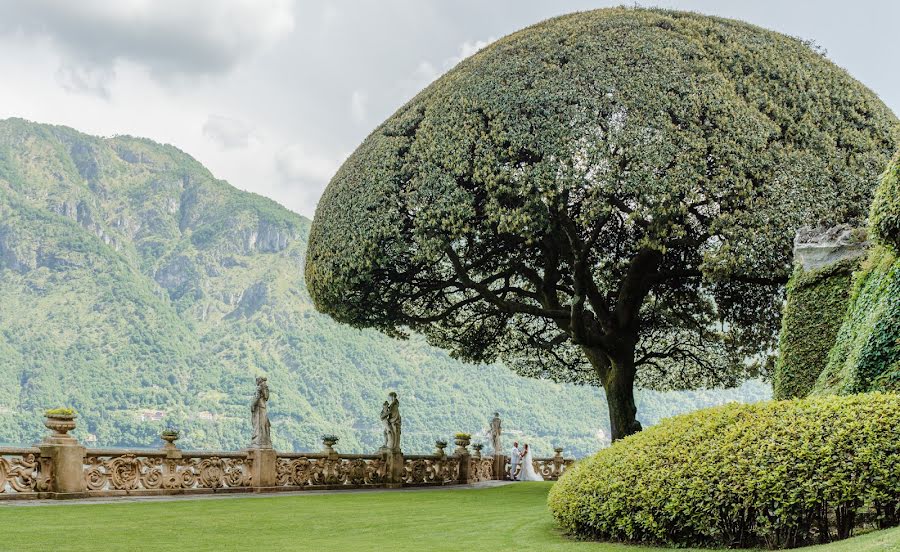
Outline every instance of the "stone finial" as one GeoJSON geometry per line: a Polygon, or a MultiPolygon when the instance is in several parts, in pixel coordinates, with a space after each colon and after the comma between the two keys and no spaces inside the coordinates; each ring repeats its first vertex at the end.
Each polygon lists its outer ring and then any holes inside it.
{"type": "Polygon", "coordinates": [[[812,228],[808,227],[801,227],[795,235],[793,252],[795,260],[800,263],[805,271],[817,270],[826,267],[843,260],[865,256],[869,243],[865,229],[859,228],[854,228],[847,224],[840,224],[829,228],[821,227],[812,228]]]}

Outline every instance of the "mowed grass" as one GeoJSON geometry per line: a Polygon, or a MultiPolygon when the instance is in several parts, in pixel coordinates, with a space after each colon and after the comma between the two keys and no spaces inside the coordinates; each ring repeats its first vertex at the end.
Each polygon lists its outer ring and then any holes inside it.
{"type": "MultiPolygon", "coordinates": [[[[289,551],[300,550],[392,550],[396,551],[509,549],[514,550],[621,552],[645,552],[653,548],[573,541],[558,532],[545,505],[550,483],[522,483],[495,488],[262,497],[97,504],[68,504],[26,507],[0,505],[0,551],[219,551],[244,550],[289,551]]],[[[817,552],[876,552],[900,549],[900,530],[889,530],[810,550],[817,552]]]]}

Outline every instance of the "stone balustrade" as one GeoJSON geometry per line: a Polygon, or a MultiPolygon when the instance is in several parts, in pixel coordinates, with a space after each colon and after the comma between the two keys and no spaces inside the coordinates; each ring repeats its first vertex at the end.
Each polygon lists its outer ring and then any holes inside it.
{"type": "Polygon", "coordinates": [[[276,479],[279,490],[293,490],[333,488],[358,488],[382,486],[389,482],[385,458],[381,455],[310,453],[277,453],[276,479]]]}
{"type": "Polygon", "coordinates": [[[162,450],[87,449],[84,459],[84,490],[90,493],[107,495],[124,494],[170,494],[189,491],[211,492],[222,490],[245,490],[252,487],[252,460],[246,452],[189,452],[162,450]]]}
{"type": "MultiPolygon", "coordinates": [[[[446,441],[437,441],[435,454],[404,454],[399,445],[399,412],[396,394],[392,394],[393,408],[386,402],[382,420],[396,424],[395,430],[386,422],[386,445],[375,454],[340,454],[333,447],[340,439],[336,436],[323,436],[324,451],[318,452],[279,452],[268,446],[253,446],[241,451],[184,451],[176,446],[178,431],[165,430],[160,437],[165,443],[158,449],[88,449],[67,433],[75,428],[75,414],[49,413],[45,424],[52,433],[36,446],[24,448],[0,448],[0,500],[47,498],[76,498],[96,496],[195,494],[234,492],[270,492],[325,489],[384,488],[468,484],[508,477],[508,457],[502,455],[482,456],[482,445],[473,445],[474,453],[469,451],[470,440],[467,434],[457,434],[456,447],[452,454],[445,453],[446,441]]],[[[557,449],[556,457],[535,459],[535,470],[548,480],[556,480],[574,460],[562,458],[562,449],[557,449]]],[[[260,419],[256,426],[267,428],[266,419],[260,419]]]]}
{"type": "Polygon", "coordinates": [[[39,493],[48,491],[51,474],[51,467],[49,462],[41,458],[39,448],[0,448],[0,499],[9,497],[18,498],[26,498],[37,497],[39,493]]]}
{"type": "MultiPolygon", "coordinates": [[[[574,464],[575,460],[570,458],[563,458],[562,453],[563,449],[557,447],[556,453],[553,457],[535,458],[532,461],[535,472],[539,474],[547,481],[557,481],[568,467],[574,464]]],[[[508,455],[503,457],[504,474],[508,474],[511,468],[508,455]]]]}

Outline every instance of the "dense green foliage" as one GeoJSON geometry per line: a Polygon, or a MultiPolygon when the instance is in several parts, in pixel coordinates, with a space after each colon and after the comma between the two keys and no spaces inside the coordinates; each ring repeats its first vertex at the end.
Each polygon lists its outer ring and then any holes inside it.
{"type": "MultiPolygon", "coordinates": [[[[552,552],[580,551],[591,552],[651,552],[660,549],[637,546],[610,545],[568,540],[556,529],[545,505],[550,483],[519,483],[499,488],[470,490],[435,490],[241,498],[160,502],[49,506],[30,508],[0,508],[0,524],[4,529],[0,550],[65,550],[69,552],[87,552],[133,550],[158,552],[256,550],[263,542],[268,549],[297,552],[390,550],[396,552],[420,552],[424,550],[506,550],[552,552]]],[[[886,530],[840,543],[808,549],[812,552],[894,552],[900,544],[900,530],[886,530]]]]}
{"type": "Polygon", "coordinates": [[[815,394],[848,394],[874,390],[900,390],[900,257],[887,246],[877,246],[872,248],[861,269],[855,275],[848,309],[824,368],[814,388],[815,394]]]}
{"type": "Polygon", "coordinates": [[[888,168],[876,193],[871,212],[871,222],[873,231],[876,237],[885,244],[892,246],[896,252],[900,252],[900,151],[898,151],[888,168]]]}
{"type": "MultiPolygon", "coordinates": [[[[480,440],[492,411],[501,410],[506,431],[532,443],[538,454],[551,455],[554,444],[564,446],[570,455],[595,452],[610,430],[594,413],[606,406],[597,391],[517,378],[503,367],[463,365],[418,340],[402,343],[340,325],[314,310],[301,275],[309,221],[261,197],[240,191],[215,179],[191,157],[171,147],[132,137],[94,138],[66,128],[0,120],[0,444],[21,445],[37,442],[46,431],[40,421],[45,409],[66,404],[79,410],[77,437],[91,446],[160,446],[158,435],[166,426],[181,430],[181,447],[238,449],[250,443],[249,405],[256,375],[267,375],[272,391],[269,408],[276,447],[287,450],[319,450],[323,433],[339,435],[341,452],[369,452],[381,445],[380,404],[389,389],[399,391],[404,421],[403,446],[407,452],[432,452],[435,439],[468,430],[480,440]]],[[[664,395],[646,392],[637,398],[652,422],[667,415],[729,400],[767,399],[767,388],[755,382],[736,391],[664,395]]]]}
{"type": "Polygon", "coordinates": [[[886,527],[900,523],[900,442],[895,438],[900,430],[900,396],[892,394],[868,394],[846,397],[822,397],[744,405],[729,405],[672,418],[578,463],[550,492],[549,505],[560,525],[577,535],[608,540],[687,546],[790,547],[848,537],[856,528],[870,524],[886,527]]]}
{"type": "Polygon", "coordinates": [[[342,322],[402,336],[410,328],[461,359],[481,362],[501,358],[522,374],[605,386],[615,437],[636,431],[633,385],[662,389],[735,384],[759,368],[745,359],[774,350],[795,230],[803,224],[857,223],[866,217],[876,179],[898,144],[897,119],[876,96],[805,42],[741,22],[675,11],[616,8],[554,18],[498,40],[441,77],[376,129],[344,163],[319,202],[311,232],[305,276],[317,308],[342,322]]]}
{"type": "Polygon", "coordinates": [[[870,220],[871,232],[881,245],[872,248],[860,271],[854,275],[850,304],[823,371],[815,385],[814,392],[820,394],[838,393],[845,394],[874,390],[900,390],[900,226],[900,198],[898,186],[900,152],[898,152],[883,175],[872,207],[870,220]]]}
{"type": "Polygon", "coordinates": [[[826,363],[828,352],[832,347],[847,310],[852,272],[859,267],[859,258],[840,262],[819,270],[805,271],[798,265],[787,285],[787,300],[783,311],[782,324],[778,347],[779,353],[773,375],[773,390],[775,399],[804,397],[811,392],[826,363]]]}

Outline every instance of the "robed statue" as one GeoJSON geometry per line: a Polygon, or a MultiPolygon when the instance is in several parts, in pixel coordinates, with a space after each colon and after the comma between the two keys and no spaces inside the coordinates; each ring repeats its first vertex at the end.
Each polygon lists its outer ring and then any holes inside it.
{"type": "Polygon", "coordinates": [[[256,377],[257,388],[251,405],[252,423],[252,431],[251,448],[272,448],[270,428],[270,423],[267,413],[267,402],[269,398],[269,391],[266,377],[256,377]]]}
{"type": "Polygon", "coordinates": [[[501,420],[498,412],[495,412],[493,417],[490,422],[490,427],[489,434],[495,456],[501,454],[501,437],[502,431],[501,424],[501,420]]]}
{"type": "Polygon", "coordinates": [[[381,420],[383,425],[384,441],[383,450],[396,451],[400,451],[401,423],[401,418],[399,408],[399,401],[396,393],[392,391],[389,395],[389,400],[384,402],[381,413],[381,420]]]}

